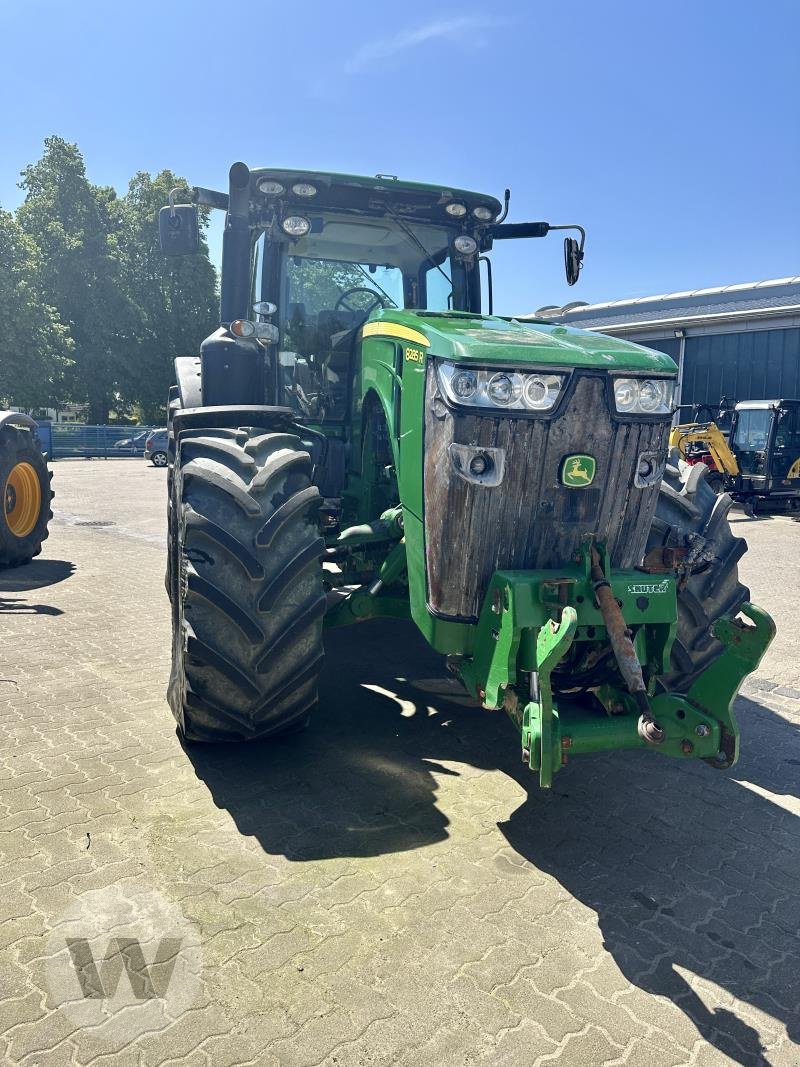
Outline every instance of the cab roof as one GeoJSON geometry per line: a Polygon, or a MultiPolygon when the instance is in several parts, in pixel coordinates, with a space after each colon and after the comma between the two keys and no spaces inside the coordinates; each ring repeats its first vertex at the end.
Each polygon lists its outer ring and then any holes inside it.
{"type": "Polygon", "coordinates": [[[422,202],[444,206],[451,201],[462,201],[471,209],[478,205],[485,205],[491,209],[495,218],[503,207],[497,198],[483,193],[461,189],[456,187],[404,180],[392,175],[361,176],[331,172],[276,168],[253,168],[251,172],[253,185],[258,189],[258,182],[265,179],[272,179],[283,183],[290,191],[292,183],[307,182],[331,190],[337,187],[389,195],[394,202],[401,201],[404,196],[415,206],[422,202]]]}

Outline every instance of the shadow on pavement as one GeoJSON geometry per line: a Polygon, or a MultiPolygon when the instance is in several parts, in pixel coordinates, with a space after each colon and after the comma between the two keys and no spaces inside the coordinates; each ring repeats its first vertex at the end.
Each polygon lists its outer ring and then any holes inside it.
{"type": "Polygon", "coordinates": [[[50,559],[35,559],[29,563],[18,567],[0,571],[0,593],[28,591],[54,585],[71,577],[75,571],[75,566],[72,562],[50,559]]]}
{"type": "Polygon", "coordinates": [[[529,797],[500,828],[512,848],[534,868],[550,875],[597,915],[606,948],[630,983],[678,1005],[707,1041],[741,1064],[769,1064],[755,1027],[727,1007],[708,1008],[682,975],[684,969],[785,1024],[793,1040],[800,1040],[800,943],[797,920],[797,886],[800,873],[800,834],[797,817],[780,805],[781,797],[799,793],[800,739],[789,723],[760,705],[741,697],[737,707],[744,734],[742,761],[728,773],[643,752],[577,758],[558,774],[553,791],[540,791],[533,776],[522,766],[514,733],[502,714],[490,715],[465,701],[457,686],[447,681],[441,660],[409,624],[375,623],[330,634],[320,706],[309,732],[282,741],[241,747],[191,746],[187,752],[218,806],[228,810],[242,833],[256,837],[266,852],[299,861],[344,856],[363,857],[415,848],[446,839],[448,820],[435,804],[436,781],[431,772],[458,774],[437,761],[501,770],[519,783],[529,797]]]}

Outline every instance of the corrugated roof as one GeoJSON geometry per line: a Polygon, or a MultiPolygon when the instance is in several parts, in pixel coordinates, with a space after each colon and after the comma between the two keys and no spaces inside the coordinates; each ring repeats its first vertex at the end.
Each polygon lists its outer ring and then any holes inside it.
{"type": "Polygon", "coordinates": [[[597,325],[619,325],[640,323],[731,314],[738,315],[751,311],[762,314],[772,309],[795,307],[800,304],[800,276],[686,291],[554,309],[551,305],[539,310],[549,319],[589,327],[597,325]]]}

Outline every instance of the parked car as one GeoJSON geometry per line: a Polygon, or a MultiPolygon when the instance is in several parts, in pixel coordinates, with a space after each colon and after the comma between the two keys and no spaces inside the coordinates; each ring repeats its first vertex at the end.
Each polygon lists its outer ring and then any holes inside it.
{"type": "Polygon", "coordinates": [[[144,430],[131,437],[122,439],[114,443],[113,447],[115,451],[123,452],[126,454],[135,455],[143,453],[146,446],[146,442],[152,431],[150,430],[144,430]]]}
{"type": "Polygon", "coordinates": [[[167,461],[168,432],[166,428],[151,431],[145,442],[144,458],[150,461],[155,467],[166,467],[167,461]]]}

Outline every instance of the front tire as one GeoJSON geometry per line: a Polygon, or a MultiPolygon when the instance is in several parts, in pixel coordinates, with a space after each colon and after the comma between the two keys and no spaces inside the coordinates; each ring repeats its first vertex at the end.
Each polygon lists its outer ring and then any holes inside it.
{"type": "Polygon", "coordinates": [[[0,567],[13,567],[28,563],[41,552],[42,543],[48,536],[48,523],[53,514],[50,508],[52,493],[50,486],[50,474],[42,454],[33,438],[30,430],[7,425],[0,429],[0,485],[3,495],[2,516],[0,520],[0,567]]]}
{"type": "Polygon", "coordinates": [[[317,698],[317,683],[323,655],[322,621],[325,605],[321,560],[324,543],[318,528],[319,491],[311,483],[311,459],[295,435],[256,429],[203,429],[183,431],[178,441],[172,483],[173,518],[175,523],[173,605],[173,656],[168,698],[182,734],[190,741],[243,741],[291,731],[304,725],[317,698]]]}
{"type": "Polygon", "coordinates": [[[678,588],[678,629],[671,656],[671,672],[658,680],[667,691],[686,693],[691,685],[723,652],[724,646],[711,632],[712,625],[719,618],[734,618],[749,598],[749,590],[738,580],[738,561],[747,549],[746,541],[732,533],[727,515],[732,505],[731,496],[724,492],[718,495],[708,481],[705,465],[698,464],[693,466],[667,466],[647,547],[648,552],[659,547],[683,547],[687,539],[702,548],[689,576],[678,588]]]}

